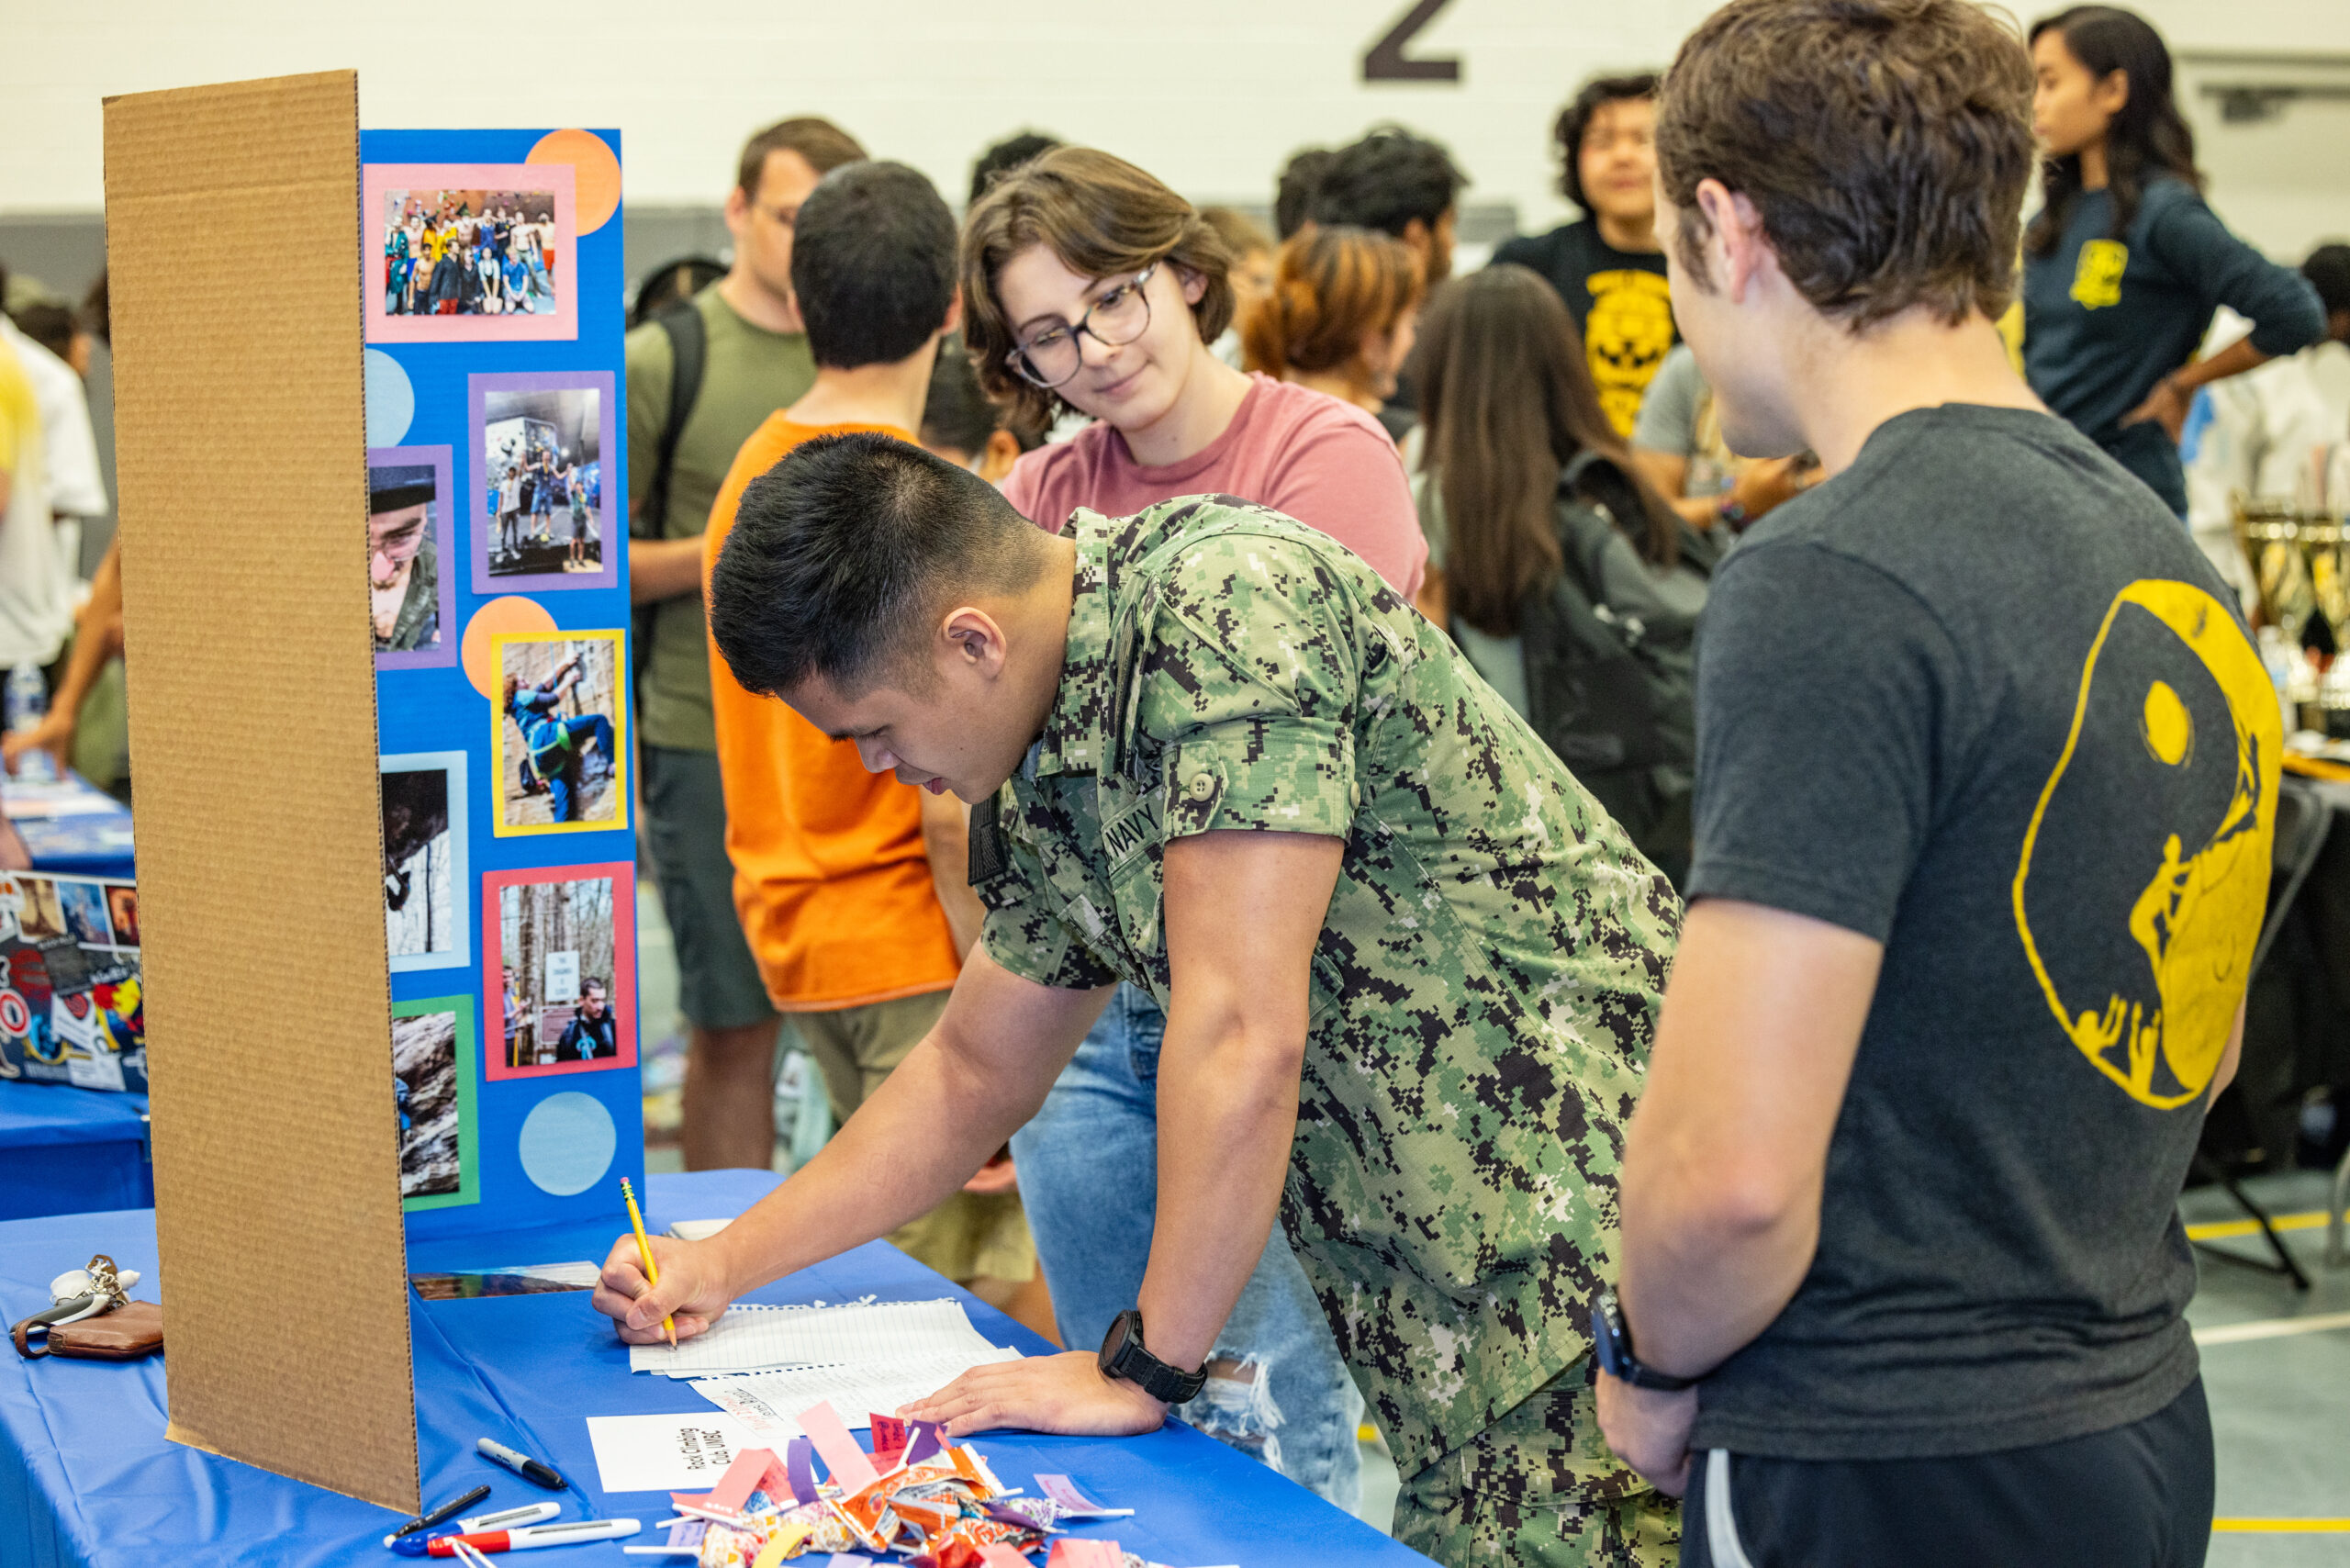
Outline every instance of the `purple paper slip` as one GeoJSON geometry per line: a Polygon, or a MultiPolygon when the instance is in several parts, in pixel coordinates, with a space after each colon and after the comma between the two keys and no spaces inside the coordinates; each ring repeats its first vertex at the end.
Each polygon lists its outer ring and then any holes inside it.
{"type": "Polygon", "coordinates": [[[801,1437],[790,1439],[787,1447],[786,1459],[787,1478],[796,1503],[804,1504],[816,1500],[817,1491],[813,1470],[813,1443],[809,1438],[801,1437]]]}
{"type": "Polygon", "coordinates": [[[1080,1491],[1067,1475],[1038,1473],[1035,1478],[1040,1489],[1059,1506],[1065,1518],[1102,1518],[1131,1517],[1135,1511],[1130,1508],[1111,1508],[1096,1503],[1080,1491]]]}
{"type": "Polygon", "coordinates": [[[910,1465],[918,1463],[944,1450],[946,1445],[941,1437],[943,1423],[916,1421],[908,1429],[908,1444],[903,1462],[910,1465]]]}

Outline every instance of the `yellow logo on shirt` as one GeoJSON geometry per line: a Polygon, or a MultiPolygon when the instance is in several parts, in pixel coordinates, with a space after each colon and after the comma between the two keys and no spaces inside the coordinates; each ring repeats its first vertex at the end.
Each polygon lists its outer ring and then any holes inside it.
{"type": "Polygon", "coordinates": [[[2070,297],[2088,310],[2120,305],[2122,277],[2128,264],[2129,253],[2126,244],[2111,239],[2097,239],[2085,241],[2081,249],[2070,297]]]}
{"type": "Polygon", "coordinates": [[[1668,282],[1665,276],[1646,270],[1624,269],[1592,273],[1583,281],[1594,301],[1584,327],[1587,356],[1603,409],[1619,435],[1629,437],[1647,387],[1675,340],[1668,282]]]}
{"type": "Polygon", "coordinates": [[[2013,910],[2026,955],[2059,1025],[2091,1063],[2133,1099],[2159,1109],[2185,1104],[2204,1093],[2223,1055],[2262,922],[2270,866],[2282,734],[2281,713],[2266,668],[2235,619],[2203,589],[2184,582],[2144,578],[2115,596],[2085,662],[2071,732],[2031,820],[2012,886],[2013,910]],[[2128,835],[2135,825],[2140,842],[2132,871],[2148,879],[2130,907],[2098,911],[2123,929],[2081,929],[2085,890],[2112,872],[2114,834],[2128,835]],[[2172,803],[2168,823],[2131,817],[2155,799],[2172,803]],[[2065,946],[2043,949],[2033,919],[2048,931],[2067,924],[2065,946]]]}

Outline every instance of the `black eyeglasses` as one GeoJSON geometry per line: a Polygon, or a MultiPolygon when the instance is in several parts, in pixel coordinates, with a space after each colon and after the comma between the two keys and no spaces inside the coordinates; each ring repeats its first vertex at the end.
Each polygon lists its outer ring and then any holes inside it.
{"type": "Polygon", "coordinates": [[[1161,263],[1156,262],[1141,270],[1132,280],[1113,289],[1095,301],[1075,325],[1058,324],[1011,350],[1005,363],[1025,380],[1043,389],[1054,389],[1075,376],[1083,364],[1079,335],[1090,335],[1107,347],[1122,346],[1136,340],[1151,324],[1146,286],[1161,263]]]}

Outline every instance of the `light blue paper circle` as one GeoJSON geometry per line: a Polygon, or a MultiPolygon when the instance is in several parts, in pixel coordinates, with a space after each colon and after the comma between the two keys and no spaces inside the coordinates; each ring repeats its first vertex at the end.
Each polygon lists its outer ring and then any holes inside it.
{"type": "Polygon", "coordinates": [[[416,402],[412,382],[394,356],[378,349],[365,349],[364,379],[366,441],[371,448],[398,445],[412,423],[416,402]]]}
{"type": "Polygon", "coordinates": [[[579,1092],[561,1092],[546,1097],[528,1114],[519,1135],[518,1154],[526,1175],[542,1190],[556,1196],[570,1196],[588,1190],[603,1178],[617,1148],[617,1129],[609,1110],[596,1098],[579,1092]]]}

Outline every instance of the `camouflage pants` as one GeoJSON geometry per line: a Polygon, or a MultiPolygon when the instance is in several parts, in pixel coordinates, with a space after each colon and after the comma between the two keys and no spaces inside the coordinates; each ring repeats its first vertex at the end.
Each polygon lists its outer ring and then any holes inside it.
{"type": "Polygon", "coordinates": [[[1393,1530],[1394,1539],[1450,1568],[1528,1564],[1547,1568],[1670,1568],[1680,1561],[1680,1503],[1653,1491],[1608,1450],[1596,1424],[1593,1362],[1587,1355],[1460,1448],[1401,1484],[1393,1530]]]}

